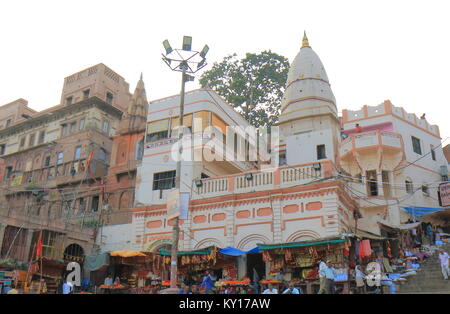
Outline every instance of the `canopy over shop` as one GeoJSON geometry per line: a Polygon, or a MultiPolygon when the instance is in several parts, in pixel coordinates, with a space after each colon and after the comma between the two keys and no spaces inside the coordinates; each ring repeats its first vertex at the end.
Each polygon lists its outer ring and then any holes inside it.
{"type": "Polygon", "coordinates": [[[122,290],[126,290],[131,293],[154,293],[161,285],[161,277],[164,271],[166,270],[163,261],[163,257],[155,253],[129,250],[123,250],[121,251],[114,251],[109,253],[110,264],[106,278],[100,288],[108,292],[122,290]]]}
{"type": "Polygon", "coordinates": [[[357,264],[367,263],[374,260],[378,256],[382,257],[391,255],[389,239],[363,230],[358,229],[356,232],[338,237],[289,243],[271,244],[258,244],[258,248],[263,252],[263,257],[264,261],[268,262],[270,271],[269,276],[266,280],[283,281],[287,281],[292,282],[303,289],[307,293],[314,293],[318,292],[319,284],[318,280],[319,278],[318,266],[320,261],[327,261],[332,265],[335,270],[335,281],[341,289],[343,293],[347,293],[353,284],[350,275],[357,264]]]}
{"type": "MultiPolygon", "coordinates": [[[[200,250],[190,251],[178,251],[178,273],[184,283],[188,285],[200,284],[201,283],[206,270],[211,271],[214,276],[218,279],[237,279],[237,267],[235,255],[236,256],[246,253],[245,252],[232,248],[220,249],[215,246],[211,246],[200,250]]],[[[170,255],[171,253],[161,248],[159,252],[163,257],[166,265],[170,265],[170,255]]]]}

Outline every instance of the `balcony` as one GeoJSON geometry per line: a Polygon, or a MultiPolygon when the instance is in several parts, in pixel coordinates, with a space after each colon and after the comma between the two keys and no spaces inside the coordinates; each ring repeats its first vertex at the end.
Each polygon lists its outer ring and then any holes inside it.
{"type": "Polygon", "coordinates": [[[8,225],[21,226],[26,229],[38,229],[42,227],[49,230],[64,232],[72,232],[77,233],[83,237],[91,237],[94,233],[94,228],[90,225],[90,221],[99,219],[99,212],[88,212],[84,211],[76,213],[69,213],[63,209],[62,205],[54,206],[52,208],[52,212],[50,212],[44,202],[40,203],[33,202],[25,204],[24,206],[0,207],[0,218],[2,222],[8,225]]]}
{"type": "Polygon", "coordinates": [[[256,171],[237,174],[214,178],[202,179],[202,185],[198,187],[194,184],[192,199],[200,199],[225,195],[232,193],[247,193],[261,191],[267,191],[279,188],[285,188],[309,183],[332,176],[332,169],[330,161],[322,161],[315,164],[309,164],[283,167],[264,171],[256,171]],[[320,163],[320,169],[318,166],[320,163]]]}
{"type": "Polygon", "coordinates": [[[367,170],[376,169],[380,168],[385,170],[392,171],[401,161],[404,157],[403,139],[400,134],[378,130],[361,133],[353,135],[340,143],[339,150],[339,164],[346,172],[352,175],[356,175],[367,170]]]}
{"type": "Polygon", "coordinates": [[[399,151],[403,150],[403,146],[401,134],[377,130],[375,131],[368,132],[352,135],[340,144],[340,154],[341,158],[347,154],[353,151],[361,151],[376,150],[382,148],[389,150],[395,150],[399,151]]]}
{"type": "MultiPolygon", "coordinates": [[[[82,159],[74,161],[59,164],[55,166],[50,166],[30,171],[18,172],[8,179],[2,184],[4,187],[25,188],[29,188],[30,190],[41,187],[50,188],[65,184],[75,183],[93,177],[102,177],[107,175],[108,165],[100,160],[91,160],[90,173],[86,170],[86,159],[82,159]],[[72,175],[71,170],[75,168],[75,174],[72,175]]],[[[14,191],[12,190],[6,193],[14,193],[14,191]]]]}

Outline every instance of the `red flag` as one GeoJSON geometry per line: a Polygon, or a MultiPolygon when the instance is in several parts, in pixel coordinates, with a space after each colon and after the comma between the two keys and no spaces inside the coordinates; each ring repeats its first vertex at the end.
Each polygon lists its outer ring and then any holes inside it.
{"type": "Polygon", "coordinates": [[[92,176],[91,169],[90,170],[90,165],[94,152],[95,151],[92,151],[89,156],[86,165],[87,163],[87,169],[88,173],[92,176]]]}
{"type": "Polygon", "coordinates": [[[41,257],[42,255],[42,230],[39,234],[36,250],[36,257],[41,257]]]}

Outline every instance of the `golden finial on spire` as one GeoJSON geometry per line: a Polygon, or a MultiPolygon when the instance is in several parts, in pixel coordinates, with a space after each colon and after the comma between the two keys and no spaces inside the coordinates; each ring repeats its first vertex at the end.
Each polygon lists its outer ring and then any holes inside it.
{"type": "Polygon", "coordinates": [[[305,47],[310,47],[308,39],[306,35],[306,31],[304,31],[304,35],[302,43],[302,48],[305,47]]]}

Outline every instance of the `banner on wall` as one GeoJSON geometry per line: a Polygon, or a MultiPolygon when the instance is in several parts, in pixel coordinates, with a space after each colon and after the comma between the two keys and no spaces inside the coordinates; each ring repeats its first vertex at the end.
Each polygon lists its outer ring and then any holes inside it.
{"type": "Polygon", "coordinates": [[[448,183],[443,183],[439,185],[438,194],[439,201],[439,205],[443,207],[447,207],[450,206],[450,182],[446,182],[448,183]]]}

